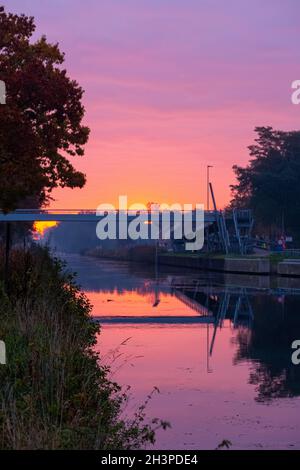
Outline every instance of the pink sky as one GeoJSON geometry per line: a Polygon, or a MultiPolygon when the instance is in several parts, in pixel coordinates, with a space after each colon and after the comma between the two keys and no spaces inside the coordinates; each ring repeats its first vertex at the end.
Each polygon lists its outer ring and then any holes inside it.
{"type": "Polygon", "coordinates": [[[300,78],[299,20],[300,6],[299,0],[248,0],[124,0],[42,0],[11,0],[2,2],[7,10],[36,16],[37,35],[45,34],[50,41],[59,43],[66,56],[66,67],[71,77],[76,79],[85,90],[86,122],[92,130],[85,157],[74,159],[75,166],[87,174],[87,184],[83,190],[56,190],[52,207],[63,208],[94,208],[102,202],[116,203],[119,194],[127,194],[130,202],[160,202],[201,203],[206,201],[206,164],[214,165],[211,174],[218,205],[223,206],[230,198],[229,186],[234,180],[232,164],[246,164],[248,158],[247,147],[254,139],[253,128],[257,125],[268,125],[285,130],[299,129],[300,107],[291,104],[291,82],[300,78]]]}

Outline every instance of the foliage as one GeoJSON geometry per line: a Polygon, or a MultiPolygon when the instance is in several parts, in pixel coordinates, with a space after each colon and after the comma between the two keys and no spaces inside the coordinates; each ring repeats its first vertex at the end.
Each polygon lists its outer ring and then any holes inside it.
{"type": "Polygon", "coordinates": [[[271,127],[258,127],[254,129],[258,135],[254,144],[249,147],[251,159],[246,167],[237,166],[233,167],[238,182],[231,186],[233,197],[230,206],[239,207],[248,207],[253,209],[256,221],[264,227],[276,226],[277,232],[281,233],[282,227],[294,233],[299,233],[300,223],[300,131],[287,132],[275,130],[271,127]]]}
{"type": "Polygon", "coordinates": [[[67,156],[82,156],[84,152],[84,144],[88,141],[89,129],[81,123],[84,116],[84,108],[81,102],[83,91],[76,81],[70,79],[62,66],[65,56],[60,52],[58,44],[49,44],[44,36],[34,42],[30,41],[36,28],[32,17],[7,13],[0,5],[0,79],[6,83],[6,104],[0,106],[0,209],[7,211],[14,209],[27,197],[34,198],[37,205],[47,202],[51,191],[58,186],[74,188],[84,186],[85,176],[74,169],[67,156]]]}

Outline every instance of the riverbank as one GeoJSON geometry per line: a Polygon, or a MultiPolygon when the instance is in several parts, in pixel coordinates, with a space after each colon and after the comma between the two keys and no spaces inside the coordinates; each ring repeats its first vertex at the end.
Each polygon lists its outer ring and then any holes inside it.
{"type": "MultiPolygon", "coordinates": [[[[74,277],[67,272],[61,261],[51,258],[47,250],[38,247],[28,250],[12,250],[10,261],[9,295],[4,292],[3,283],[0,283],[0,338],[6,344],[6,365],[0,365],[1,388],[0,393],[0,449],[133,449],[147,446],[155,440],[155,428],[165,425],[159,421],[147,423],[142,406],[131,419],[126,420],[122,414],[128,398],[118,384],[110,380],[110,369],[102,365],[100,356],[93,351],[99,331],[99,326],[92,322],[90,316],[91,304],[75,283],[74,277]]],[[[4,267],[0,265],[0,274],[2,279],[4,267]]]]}
{"type": "Polygon", "coordinates": [[[187,268],[192,268],[201,270],[205,270],[221,272],[234,273],[257,274],[261,275],[270,274],[270,262],[268,259],[254,258],[229,258],[221,256],[215,257],[211,257],[190,255],[174,254],[161,254],[159,257],[159,263],[163,265],[175,266],[179,266],[187,268]]]}
{"type": "Polygon", "coordinates": [[[241,257],[235,256],[202,256],[191,254],[175,254],[164,253],[159,255],[159,263],[163,265],[174,266],[227,273],[240,274],[273,275],[292,277],[300,277],[300,259],[285,259],[283,255],[271,255],[262,257],[252,256],[245,256],[241,257]]]}
{"type": "MultiPolygon", "coordinates": [[[[284,255],[279,253],[262,256],[249,255],[241,256],[235,256],[216,254],[209,255],[200,253],[178,253],[160,252],[158,255],[158,261],[160,265],[189,269],[195,269],[205,271],[219,272],[236,274],[265,275],[273,275],[285,277],[300,277],[300,258],[289,258],[284,255]]],[[[105,252],[96,249],[90,250],[85,253],[88,256],[134,262],[149,263],[155,263],[156,255],[155,247],[151,246],[140,246],[126,250],[114,250],[105,252]]]]}

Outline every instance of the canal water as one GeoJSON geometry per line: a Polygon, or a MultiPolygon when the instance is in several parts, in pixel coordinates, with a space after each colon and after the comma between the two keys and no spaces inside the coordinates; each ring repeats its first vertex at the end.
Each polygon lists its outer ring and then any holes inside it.
{"type": "Polygon", "coordinates": [[[102,327],[96,347],[105,363],[111,366],[112,378],[125,387],[129,386],[130,400],[124,412],[129,418],[152,391],[157,388],[147,407],[147,417],[156,417],[170,422],[172,428],[157,431],[156,449],[214,449],[225,439],[231,441],[233,449],[300,449],[300,367],[292,364],[292,342],[300,337],[300,281],[265,277],[210,274],[159,267],[157,274],[152,267],[74,255],[65,255],[70,270],[76,272],[78,281],[93,305],[92,315],[100,319],[102,327]]]}

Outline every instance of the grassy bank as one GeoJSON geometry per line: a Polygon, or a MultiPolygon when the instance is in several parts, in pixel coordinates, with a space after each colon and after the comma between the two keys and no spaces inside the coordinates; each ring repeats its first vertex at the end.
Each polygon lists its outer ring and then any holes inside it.
{"type": "Polygon", "coordinates": [[[62,263],[58,260],[53,260],[45,249],[36,248],[29,251],[13,251],[11,255],[10,270],[9,296],[4,291],[2,282],[0,286],[0,339],[5,341],[7,350],[7,365],[0,365],[1,388],[0,393],[1,406],[0,411],[0,449],[129,449],[143,447],[155,440],[155,428],[166,425],[154,419],[149,423],[145,421],[144,406],[140,407],[133,418],[124,420],[123,411],[127,398],[118,385],[109,379],[109,368],[101,365],[101,360],[93,351],[99,326],[91,322],[89,314],[91,309],[89,302],[76,285],[72,276],[65,273],[62,263]]]}

